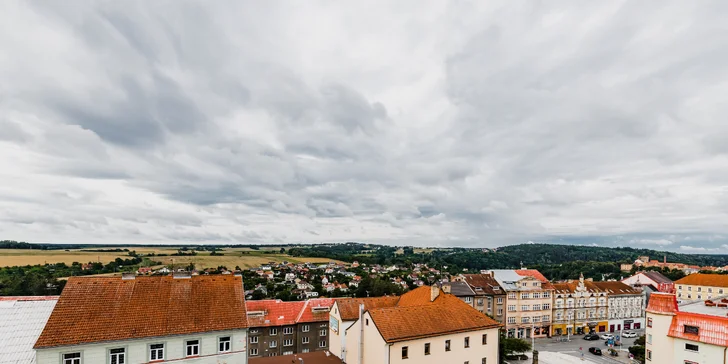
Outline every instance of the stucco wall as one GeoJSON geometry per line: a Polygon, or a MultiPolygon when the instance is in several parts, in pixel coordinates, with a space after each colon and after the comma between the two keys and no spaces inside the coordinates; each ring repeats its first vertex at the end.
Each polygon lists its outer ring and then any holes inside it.
{"type": "Polygon", "coordinates": [[[392,344],[390,356],[392,364],[445,363],[461,363],[468,362],[474,364],[478,364],[482,363],[482,359],[486,357],[486,363],[491,363],[496,364],[498,356],[498,329],[490,329],[464,333],[421,339],[397,343],[392,344]],[[402,359],[402,347],[408,346],[408,359],[402,359]],[[470,337],[470,345],[468,349],[464,347],[464,337],[470,337]],[[425,355],[425,344],[430,342],[430,355],[425,355]],[[487,333],[487,345],[482,345],[482,335],[487,333]],[[445,340],[450,340],[450,351],[445,351],[445,340]]]}
{"type": "Polygon", "coordinates": [[[82,364],[103,364],[109,362],[108,350],[118,348],[126,348],[126,363],[147,363],[149,359],[149,345],[163,343],[165,344],[165,360],[183,359],[176,362],[182,363],[209,364],[247,364],[247,330],[239,330],[235,331],[225,331],[210,333],[196,334],[157,338],[121,341],[97,344],[70,346],[37,350],[37,364],[61,364],[61,353],[82,352],[82,364]],[[200,340],[200,357],[185,359],[185,340],[200,340]],[[218,339],[222,336],[231,336],[232,353],[218,354],[218,339]]]}
{"type": "Polygon", "coordinates": [[[652,327],[646,327],[646,334],[647,338],[646,343],[646,349],[651,351],[652,359],[647,361],[647,363],[651,363],[660,364],[675,363],[674,359],[674,339],[667,336],[672,320],[672,316],[647,313],[647,320],[652,319],[652,327]]]}
{"type": "Polygon", "coordinates": [[[713,363],[722,364],[724,359],[725,347],[723,347],[675,338],[674,340],[674,354],[675,362],[680,363],[685,363],[686,361],[690,361],[698,363],[713,363]],[[697,345],[699,350],[697,352],[686,350],[685,343],[697,345]]]}

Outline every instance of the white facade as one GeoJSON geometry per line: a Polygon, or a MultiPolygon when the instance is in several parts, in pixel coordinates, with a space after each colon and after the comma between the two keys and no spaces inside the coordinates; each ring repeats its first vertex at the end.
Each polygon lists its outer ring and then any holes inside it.
{"type": "Polygon", "coordinates": [[[346,352],[346,341],[347,329],[356,321],[342,321],[337,303],[334,303],[330,311],[329,332],[329,351],[333,354],[340,358],[345,358],[346,352]]]}
{"type": "Polygon", "coordinates": [[[644,311],[645,309],[644,304],[645,300],[643,295],[640,294],[636,295],[611,295],[608,297],[609,317],[609,332],[617,332],[625,330],[641,329],[645,327],[644,311]]]}
{"type": "Polygon", "coordinates": [[[163,344],[163,358],[164,362],[173,360],[177,363],[212,364],[247,364],[247,329],[163,337],[119,341],[48,348],[36,349],[37,364],[110,364],[112,351],[116,349],[124,349],[124,363],[129,364],[149,363],[151,361],[150,352],[153,345],[163,344]],[[186,342],[198,340],[199,345],[198,354],[193,356],[186,356],[186,342]],[[220,352],[220,338],[230,337],[230,352],[220,352]],[[64,354],[71,354],[80,353],[80,361],[63,361],[64,354]]]}

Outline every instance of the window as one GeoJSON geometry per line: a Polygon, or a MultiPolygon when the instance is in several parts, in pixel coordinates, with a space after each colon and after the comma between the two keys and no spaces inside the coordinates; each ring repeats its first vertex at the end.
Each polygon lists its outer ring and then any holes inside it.
{"type": "Polygon", "coordinates": [[[647,349],[649,350],[646,350],[646,359],[651,361],[652,358],[651,354],[651,350],[647,349]]]}
{"type": "Polygon", "coordinates": [[[507,320],[508,323],[511,324],[515,324],[516,322],[516,318],[514,317],[508,317],[507,320]]]}
{"type": "Polygon", "coordinates": [[[327,345],[327,344],[326,340],[321,340],[319,343],[319,347],[322,348],[326,347],[327,345]]]}
{"type": "Polygon", "coordinates": [[[258,350],[257,348],[253,348],[251,349],[250,350],[250,356],[257,356],[258,354],[258,350]]]}
{"type": "Polygon", "coordinates": [[[150,345],[150,361],[160,360],[164,360],[164,344],[154,344],[150,345]]]}
{"type": "Polygon", "coordinates": [[[302,325],[302,332],[309,332],[310,330],[310,325],[306,324],[304,325],[302,325]]]}
{"type": "Polygon", "coordinates": [[[543,292],[542,294],[542,298],[550,298],[550,292],[543,292]]]}
{"type": "Polygon", "coordinates": [[[708,288],[708,293],[712,293],[713,292],[712,288],[708,288]]]}
{"type": "Polygon", "coordinates": [[[545,315],[542,317],[542,321],[544,322],[548,322],[550,319],[550,315],[545,315]]]}
{"type": "Polygon", "coordinates": [[[483,334],[482,337],[482,345],[486,345],[487,343],[487,334],[483,334]]]}
{"type": "Polygon", "coordinates": [[[652,318],[649,318],[648,316],[647,321],[647,327],[650,327],[651,329],[652,325],[652,318]]]}
{"type": "Polygon", "coordinates": [[[719,294],[721,294],[721,296],[724,292],[724,290],[723,289],[719,289],[719,294]]]}
{"type": "Polygon", "coordinates": [[[509,293],[508,296],[509,299],[515,299],[516,297],[516,293],[509,293]]]}
{"type": "Polygon", "coordinates": [[[450,351],[451,347],[450,349],[450,340],[446,340],[445,343],[445,351],[450,351]]]}
{"type": "Polygon", "coordinates": [[[537,304],[533,305],[533,310],[535,311],[539,311],[541,310],[541,306],[540,304],[537,304]]]}
{"type": "Polygon", "coordinates": [[[503,309],[499,308],[497,311],[497,315],[500,316],[504,315],[503,314],[503,309]]]}
{"type": "Polygon", "coordinates": [[[293,353],[293,351],[285,351],[281,354],[284,355],[292,355],[293,353]]]}
{"type": "Polygon", "coordinates": [[[702,287],[697,287],[697,292],[702,292],[702,287]]]}
{"type": "Polygon", "coordinates": [[[218,349],[220,353],[230,352],[231,350],[231,338],[228,336],[224,337],[220,337],[218,340],[218,349]]]}
{"type": "Polygon", "coordinates": [[[530,318],[528,317],[522,317],[522,323],[528,323],[530,322],[530,318]]]}
{"type": "Polygon", "coordinates": [[[550,309],[550,304],[546,303],[547,304],[543,304],[542,307],[543,310],[550,310],[551,308],[550,309]]]}
{"type": "Polygon", "coordinates": [[[465,297],[465,302],[468,303],[472,303],[472,297],[465,297]]]}
{"type": "Polygon", "coordinates": [[[287,346],[293,346],[293,340],[291,339],[284,339],[283,341],[283,345],[284,347],[287,346]]]}
{"type": "Polygon", "coordinates": [[[498,297],[496,301],[497,301],[498,304],[502,304],[503,303],[503,299],[502,297],[498,297]]]}
{"type": "Polygon", "coordinates": [[[678,287],[679,290],[682,290],[683,288],[682,284],[681,286],[680,284],[678,287]]]}
{"type": "Polygon", "coordinates": [[[310,342],[309,337],[302,337],[302,344],[308,344],[310,342]]]}
{"type": "Polygon", "coordinates": [[[685,325],[684,328],[684,333],[689,334],[699,334],[699,328],[696,326],[685,325]]]}
{"type": "Polygon", "coordinates": [[[539,283],[537,282],[533,282],[532,286],[537,287],[539,286],[539,283]]]}
{"type": "Polygon", "coordinates": [[[521,311],[529,311],[529,307],[531,306],[528,305],[522,305],[521,307],[521,311]]]}
{"type": "Polygon", "coordinates": [[[257,344],[259,342],[258,339],[260,337],[256,336],[251,336],[250,339],[250,343],[253,344],[257,344]]]}
{"type": "Polygon", "coordinates": [[[401,350],[402,350],[402,359],[407,359],[408,357],[408,348],[407,346],[403,346],[401,350]]]}
{"type": "Polygon", "coordinates": [[[527,282],[523,282],[522,285],[523,287],[527,287],[527,282]]]}
{"type": "Polygon", "coordinates": [[[508,305],[508,311],[511,312],[515,312],[516,310],[516,305],[508,305]]]}
{"type": "Polygon", "coordinates": [[[269,335],[272,336],[277,335],[277,333],[278,329],[276,328],[270,328],[269,331],[269,335]]]}
{"type": "Polygon", "coordinates": [[[113,349],[109,350],[109,358],[110,364],[125,364],[125,349],[123,348],[116,348],[118,349],[113,349]]]}
{"type": "Polygon", "coordinates": [[[424,354],[426,355],[430,355],[430,343],[425,343],[424,348],[424,354]]]}
{"type": "Polygon", "coordinates": [[[277,341],[275,340],[273,340],[269,342],[269,348],[276,348],[277,346],[277,341]]]}
{"type": "Polygon", "coordinates": [[[692,287],[690,286],[688,286],[688,291],[692,291],[692,287]]]}
{"type": "Polygon", "coordinates": [[[199,349],[200,345],[199,344],[199,340],[189,340],[187,341],[186,342],[186,356],[195,356],[199,355],[199,349]]]}
{"type": "Polygon", "coordinates": [[[325,329],[321,329],[319,332],[319,336],[326,336],[327,334],[327,330],[325,329]]]}
{"type": "Polygon", "coordinates": [[[533,298],[537,299],[540,298],[540,293],[538,292],[534,292],[533,294],[533,298]]]}
{"type": "Polygon", "coordinates": [[[369,325],[369,321],[368,317],[365,321],[367,327],[369,325]]]}
{"type": "Polygon", "coordinates": [[[685,346],[685,350],[696,352],[700,351],[698,345],[686,343],[685,346]]]}
{"type": "Polygon", "coordinates": [[[482,364],[487,364],[487,358],[482,358],[481,363],[482,364]]]}
{"type": "Polygon", "coordinates": [[[310,349],[308,348],[304,348],[302,351],[302,353],[306,353],[310,352],[310,349]]]}
{"type": "Polygon", "coordinates": [[[527,293],[522,293],[521,295],[521,299],[527,299],[529,298],[529,294],[527,293]]]}
{"type": "Polygon", "coordinates": [[[482,306],[484,302],[483,298],[478,298],[477,301],[477,305],[482,306]]]}
{"type": "Polygon", "coordinates": [[[465,337],[464,340],[464,347],[469,349],[470,345],[469,337],[465,337]]]}
{"type": "Polygon", "coordinates": [[[293,327],[284,327],[283,332],[284,335],[293,334],[293,327]]]}
{"type": "Polygon", "coordinates": [[[63,364],[81,364],[81,353],[77,352],[78,353],[73,353],[63,354],[63,364]]]}

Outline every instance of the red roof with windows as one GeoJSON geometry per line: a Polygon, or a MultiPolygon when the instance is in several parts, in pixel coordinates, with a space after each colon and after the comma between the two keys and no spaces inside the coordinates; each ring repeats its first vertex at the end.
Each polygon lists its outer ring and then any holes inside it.
{"type": "Polygon", "coordinates": [[[728,346],[728,317],[723,317],[687,312],[679,312],[673,319],[668,334],[668,336],[715,345],[726,347],[728,346]],[[697,328],[697,333],[692,328],[697,328]],[[687,330],[685,326],[689,326],[687,330]]]}

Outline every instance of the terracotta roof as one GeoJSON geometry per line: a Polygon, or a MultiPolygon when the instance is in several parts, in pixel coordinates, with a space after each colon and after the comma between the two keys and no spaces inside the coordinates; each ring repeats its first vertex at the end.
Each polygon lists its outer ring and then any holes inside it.
{"type": "MultiPolygon", "coordinates": [[[[434,303],[428,300],[421,305],[402,306],[372,309],[368,311],[375,325],[386,342],[390,343],[455,333],[501,327],[498,323],[452,295],[441,293],[434,303]]],[[[402,300],[409,294],[415,291],[403,295],[402,300]]]]}
{"type": "Polygon", "coordinates": [[[474,296],[475,293],[468,283],[464,282],[454,281],[456,282],[445,282],[437,284],[441,288],[445,287],[450,289],[450,293],[454,295],[459,297],[470,296],[474,296]]]}
{"type": "Polygon", "coordinates": [[[639,273],[643,275],[654,281],[654,282],[659,284],[662,283],[673,283],[671,280],[662,274],[658,272],[654,271],[644,271],[639,273]]]}
{"type": "Polygon", "coordinates": [[[541,273],[537,270],[533,269],[517,269],[513,271],[520,276],[529,276],[537,279],[544,283],[549,282],[547,278],[541,273]]]}
{"type": "Polygon", "coordinates": [[[678,307],[675,295],[666,293],[654,292],[650,296],[648,307],[646,308],[646,312],[661,314],[673,314],[678,312],[678,307]]]}
{"type": "Polygon", "coordinates": [[[339,358],[332,354],[322,351],[316,351],[318,352],[303,353],[288,355],[269,357],[261,357],[251,358],[247,361],[251,364],[300,364],[299,358],[304,360],[305,364],[342,364],[343,362],[339,358]]]}
{"type": "Polygon", "coordinates": [[[364,304],[366,310],[383,307],[392,307],[396,305],[400,298],[397,296],[387,296],[383,297],[361,298],[351,298],[337,299],[336,304],[338,308],[340,316],[343,321],[353,321],[359,319],[359,305],[364,304]]]}
{"type": "Polygon", "coordinates": [[[606,291],[609,296],[622,295],[639,295],[642,293],[631,287],[619,281],[604,281],[602,282],[593,282],[600,290],[606,291]]]}
{"type": "Polygon", "coordinates": [[[701,286],[724,287],[728,287],[728,275],[718,274],[708,274],[694,273],[696,274],[691,274],[675,282],[676,284],[691,285],[701,286]]]}
{"type": "Polygon", "coordinates": [[[296,321],[297,323],[320,322],[325,322],[329,321],[329,311],[336,300],[332,298],[320,298],[318,299],[309,299],[300,312],[296,321]],[[327,308],[324,312],[323,308],[327,308]]]}
{"type": "MultiPolygon", "coordinates": [[[[556,283],[552,284],[556,294],[567,294],[576,292],[579,282],[573,280],[568,282],[556,283]]],[[[604,290],[598,286],[595,282],[584,280],[584,287],[586,288],[587,292],[596,293],[604,292],[604,290]]]]}
{"type": "Polygon", "coordinates": [[[174,278],[170,276],[141,276],[134,279],[123,279],[116,277],[70,277],[45,327],[34,347],[39,348],[152,337],[156,337],[214,331],[248,328],[242,278],[238,276],[224,275],[210,276],[194,276],[190,278],[174,278]]]}
{"type": "MultiPolygon", "coordinates": [[[[720,346],[724,347],[728,346],[728,317],[720,317],[694,313],[680,312],[673,319],[668,332],[668,336],[720,346]],[[685,333],[684,325],[699,327],[698,334],[685,333]]],[[[652,305],[652,297],[649,304],[652,305]]]]}
{"type": "MultiPolygon", "coordinates": [[[[466,283],[475,289],[480,288],[484,294],[492,295],[505,294],[505,292],[495,279],[491,275],[485,274],[464,274],[463,277],[466,283]],[[498,288],[497,292],[494,288],[498,288]]],[[[475,294],[480,294],[477,290],[475,294]]]]}
{"type": "Polygon", "coordinates": [[[246,305],[248,314],[248,321],[249,327],[260,327],[277,326],[292,325],[296,323],[296,319],[307,302],[299,301],[263,300],[258,300],[254,301],[246,301],[246,305]],[[262,316],[259,312],[263,312],[262,316]]]}
{"type": "Polygon", "coordinates": [[[442,290],[438,288],[439,293],[435,301],[431,301],[431,286],[421,286],[402,295],[399,301],[396,305],[398,307],[402,307],[420,305],[424,305],[436,303],[442,303],[442,297],[446,295],[442,290]]]}

